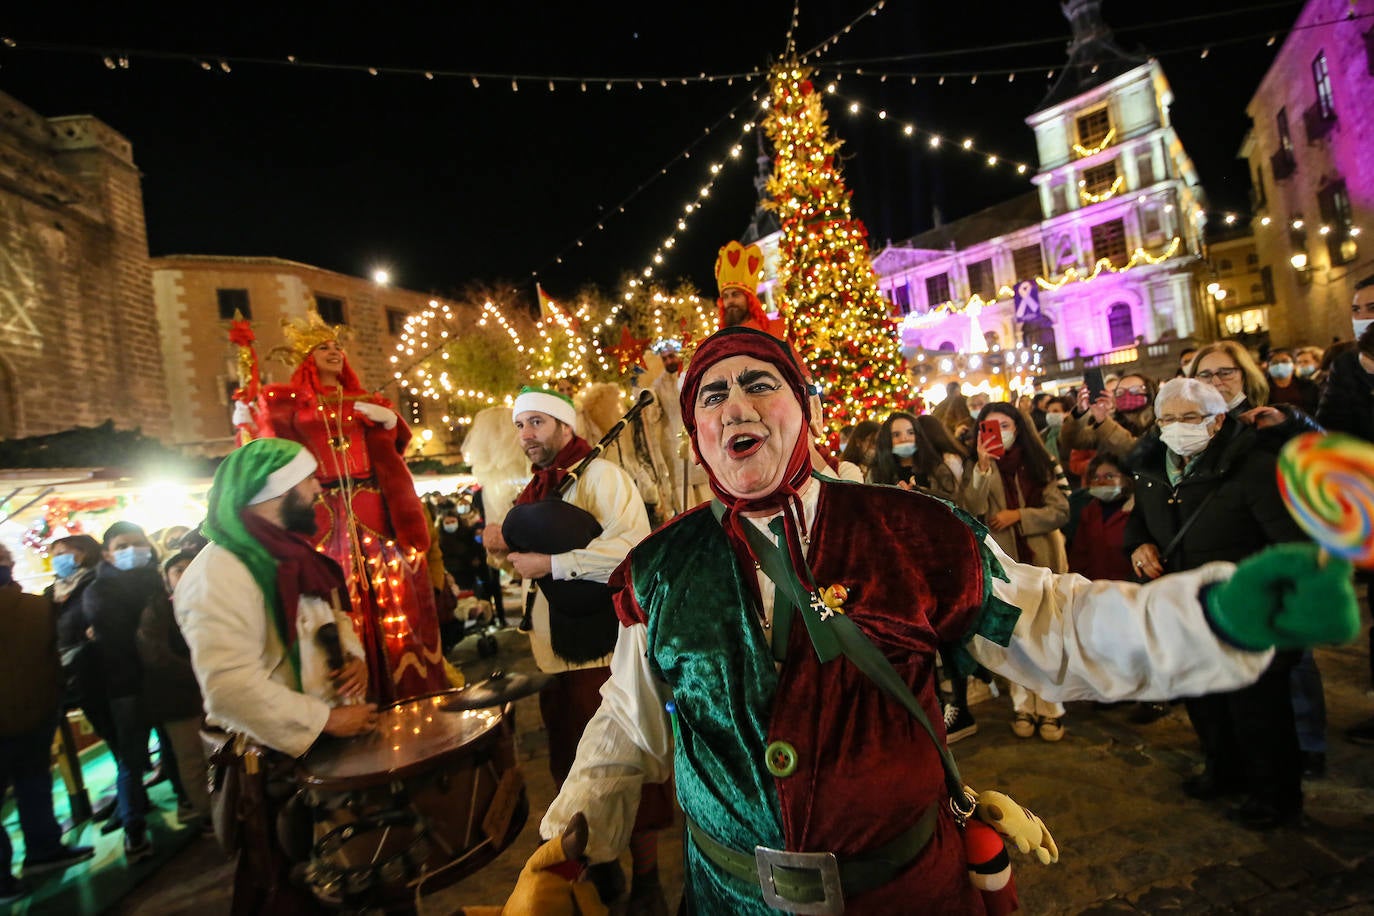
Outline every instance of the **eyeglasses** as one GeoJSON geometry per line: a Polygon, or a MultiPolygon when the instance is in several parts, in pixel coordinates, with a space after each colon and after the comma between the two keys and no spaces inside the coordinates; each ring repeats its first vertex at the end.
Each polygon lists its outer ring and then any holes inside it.
{"type": "Polygon", "coordinates": [[[1214,377],[1223,380],[1228,380],[1234,377],[1242,371],[1237,367],[1228,367],[1215,370],[1204,370],[1196,373],[1194,377],[1205,382],[1210,382],[1214,377]]]}
{"type": "Polygon", "coordinates": [[[1162,416],[1158,418],[1158,425],[1162,428],[1173,424],[1179,422],[1189,425],[1197,425],[1208,419],[1210,415],[1204,415],[1196,413],[1188,413],[1177,417],[1171,416],[1162,416]]]}

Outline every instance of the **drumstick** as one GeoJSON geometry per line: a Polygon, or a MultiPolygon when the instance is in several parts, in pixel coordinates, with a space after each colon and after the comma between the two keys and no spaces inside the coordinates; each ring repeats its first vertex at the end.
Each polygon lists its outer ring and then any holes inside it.
{"type": "MultiPolygon", "coordinates": [[[[340,670],[344,664],[344,660],[340,637],[338,631],[337,624],[331,622],[320,626],[316,632],[315,641],[325,652],[330,670],[340,670]]],[[[355,705],[360,702],[360,698],[354,697],[341,697],[341,705],[355,705]]]]}

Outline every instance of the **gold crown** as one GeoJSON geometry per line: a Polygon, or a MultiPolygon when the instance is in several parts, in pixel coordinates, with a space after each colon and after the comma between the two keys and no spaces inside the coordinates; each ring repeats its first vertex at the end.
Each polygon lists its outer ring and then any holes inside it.
{"type": "Polygon", "coordinates": [[[332,341],[343,347],[347,336],[347,329],[341,326],[332,326],[324,321],[312,301],[303,319],[289,320],[283,319],[281,323],[285,345],[274,349],[271,354],[278,357],[293,367],[302,363],[313,350],[322,343],[332,341]]]}
{"type": "Polygon", "coordinates": [[[733,240],[720,249],[715,266],[715,275],[719,290],[722,294],[728,287],[741,287],[754,294],[762,277],[764,262],[762,251],[756,243],[745,247],[739,242],[733,240]]]}

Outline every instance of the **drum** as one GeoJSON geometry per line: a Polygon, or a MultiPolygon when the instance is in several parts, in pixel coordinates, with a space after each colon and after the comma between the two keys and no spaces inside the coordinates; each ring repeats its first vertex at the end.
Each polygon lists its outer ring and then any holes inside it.
{"type": "Polygon", "coordinates": [[[279,825],[283,847],[301,860],[295,873],[323,904],[350,907],[409,908],[423,883],[425,890],[441,888],[482,868],[508,846],[522,829],[529,812],[522,776],[515,760],[513,723],[508,707],[447,711],[444,703],[458,692],[447,691],[381,709],[378,728],[370,734],[348,739],[322,738],[296,767],[297,801],[309,814],[309,834],[304,837],[301,818],[294,819],[295,827],[279,825]]]}

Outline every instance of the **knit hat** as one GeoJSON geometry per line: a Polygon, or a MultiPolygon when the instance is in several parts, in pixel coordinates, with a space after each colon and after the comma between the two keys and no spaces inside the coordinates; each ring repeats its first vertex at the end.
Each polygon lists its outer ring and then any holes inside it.
{"type": "Polygon", "coordinates": [[[210,540],[227,549],[245,564],[261,591],[265,601],[272,608],[285,643],[290,644],[279,605],[277,578],[278,561],[245,527],[240,514],[246,507],[282,495],[313,473],[316,463],[308,450],[298,443],[286,439],[263,438],[254,440],[231,452],[217,469],[208,497],[208,515],[201,529],[210,540]]]}
{"type": "Polygon", "coordinates": [[[570,426],[574,426],[576,422],[576,409],[571,399],[552,391],[530,387],[523,387],[515,400],[512,410],[512,417],[518,417],[522,412],[535,411],[546,414],[570,426]]]}

